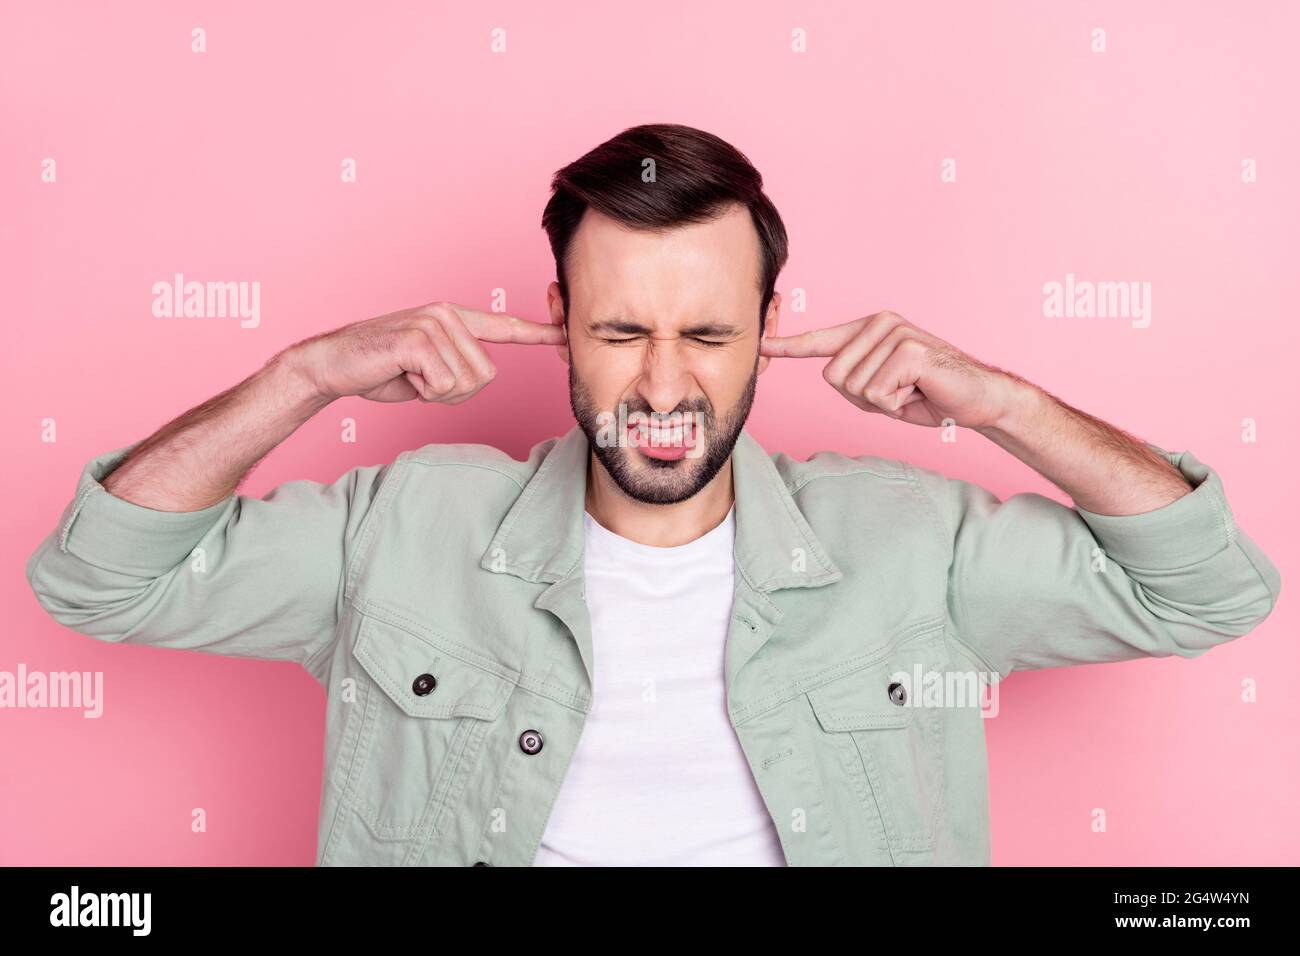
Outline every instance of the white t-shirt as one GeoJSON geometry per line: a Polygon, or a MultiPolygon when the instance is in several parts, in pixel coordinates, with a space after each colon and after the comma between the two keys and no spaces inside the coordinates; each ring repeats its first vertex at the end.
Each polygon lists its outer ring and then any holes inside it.
{"type": "Polygon", "coordinates": [[[652,547],[618,536],[585,514],[585,594],[591,620],[595,677],[593,704],[534,861],[534,866],[597,865],[786,865],[780,843],[726,711],[723,663],[734,590],[734,505],[723,522],[699,538],[678,547],[652,547]]]}

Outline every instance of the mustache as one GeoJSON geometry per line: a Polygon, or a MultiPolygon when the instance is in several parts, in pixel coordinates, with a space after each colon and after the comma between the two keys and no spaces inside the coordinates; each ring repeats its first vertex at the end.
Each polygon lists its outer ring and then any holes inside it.
{"type": "Polygon", "coordinates": [[[653,423],[674,421],[678,419],[703,416],[710,417],[714,414],[713,407],[707,400],[703,399],[687,404],[680,404],[669,412],[656,412],[650,406],[639,403],[631,404],[622,401],[611,413],[618,416],[620,408],[627,417],[637,416],[653,423]]]}

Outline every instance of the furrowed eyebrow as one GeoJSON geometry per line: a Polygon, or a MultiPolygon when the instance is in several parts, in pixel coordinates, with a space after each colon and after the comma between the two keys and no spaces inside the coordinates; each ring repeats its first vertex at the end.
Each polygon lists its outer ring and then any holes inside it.
{"type": "Polygon", "coordinates": [[[610,319],[608,320],[600,320],[592,323],[588,326],[588,330],[593,333],[610,332],[630,335],[637,334],[648,334],[652,329],[634,321],[622,319],[610,319]]]}
{"type": "Polygon", "coordinates": [[[680,331],[682,335],[722,338],[736,337],[743,334],[743,330],[727,323],[715,322],[709,322],[688,327],[680,331]]]}
{"type": "MultiPolygon", "coordinates": [[[[587,327],[591,333],[614,333],[630,335],[650,334],[654,329],[634,321],[623,319],[596,320],[587,327]]],[[[695,337],[733,338],[742,335],[743,331],[730,324],[721,322],[706,322],[690,326],[681,330],[680,335],[695,337]]]]}

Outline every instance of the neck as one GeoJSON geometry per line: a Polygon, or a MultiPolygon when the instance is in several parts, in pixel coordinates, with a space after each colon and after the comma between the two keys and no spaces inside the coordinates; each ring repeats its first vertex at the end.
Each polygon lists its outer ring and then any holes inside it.
{"type": "Polygon", "coordinates": [[[592,452],[588,461],[585,508],[598,523],[616,534],[642,544],[659,547],[676,547],[694,540],[716,527],[724,520],[734,501],[731,457],[705,487],[688,499],[674,504],[653,504],[636,500],[624,493],[592,452]]]}

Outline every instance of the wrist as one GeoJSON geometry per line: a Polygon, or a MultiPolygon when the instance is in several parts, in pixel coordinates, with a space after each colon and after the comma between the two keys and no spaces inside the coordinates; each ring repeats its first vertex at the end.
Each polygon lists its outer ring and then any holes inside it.
{"type": "Polygon", "coordinates": [[[337,397],[328,394],[321,388],[304,355],[301,345],[288,348],[275,355],[264,367],[264,373],[290,401],[293,407],[300,410],[304,417],[309,417],[329,404],[337,397]]]}
{"type": "Polygon", "coordinates": [[[1034,422],[1040,419],[1044,411],[1047,397],[1043,391],[1031,383],[1018,377],[1004,374],[1001,385],[1002,397],[998,404],[999,410],[991,424],[975,429],[997,443],[1005,446],[1007,442],[1022,439],[1032,431],[1034,422]]]}

